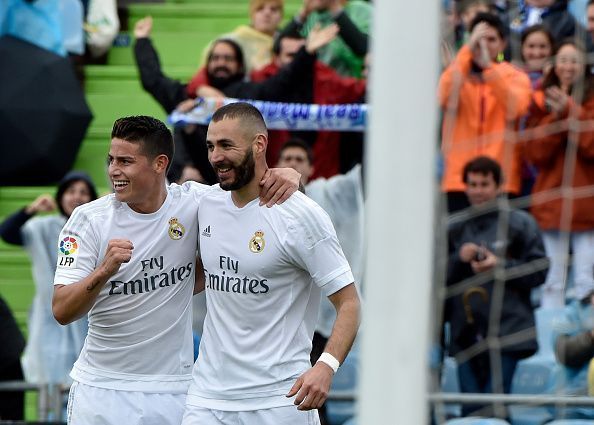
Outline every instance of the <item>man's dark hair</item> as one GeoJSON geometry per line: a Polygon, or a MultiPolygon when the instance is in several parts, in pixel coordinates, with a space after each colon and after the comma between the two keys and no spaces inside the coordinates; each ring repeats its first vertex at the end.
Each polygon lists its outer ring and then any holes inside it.
{"type": "Polygon", "coordinates": [[[593,4],[594,4],[594,0],[589,0],[587,4],[587,7],[593,4]]]}
{"type": "Polygon", "coordinates": [[[488,25],[496,30],[501,38],[501,39],[505,40],[507,36],[507,30],[502,21],[498,16],[491,13],[486,13],[482,12],[477,14],[470,24],[469,28],[469,32],[472,32],[476,25],[482,22],[484,22],[488,25]]]}
{"type": "Polygon", "coordinates": [[[468,175],[471,173],[479,173],[483,175],[488,176],[490,173],[498,187],[502,182],[502,175],[501,168],[498,162],[489,157],[483,156],[479,156],[468,162],[465,166],[463,172],[463,182],[468,184],[468,175]]]}
{"type": "Polygon", "coordinates": [[[245,127],[249,131],[253,130],[267,135],[267,128],[263,117],[259,110],[250,104],[243,102],[237,102],[235,103],[228,104],[218,109],[212,116],[211,122],[218,122],[224,119],[238,119],[242,121],[242,127],[245,127]]]}
{"type": "Polygon", "coordinates": [[[163,122],[155,118],[148,116],[131,116],[121,118],[116,120],[112,128],[111,138],[118,138],[133,143],[138,143],[141,147],[141,152],[152,160],[159,155],[166,155],[169,161],[169,167],[172,162],[174,150],[173,138],[171,132],[163,122]]]}
{"type": "Polygon", "coordinates": [[[299,148],[305,151],[308,160],[310,164],[313,164],[313,152],[310,146],[302,139],[294,137],[287,140],[282,146],[279,152],[279,161],[285,149],[292,148],[299,148]]]}
{"type": "Polygon", "coordinates": [[[302,35],[297,28],[290,28],[290,29],[282,32],[278,34],[275,38],[273,46],[273,52],[275,55],[279,55],[281,50],[281,41],[286,38],[289,39],[302,40],[306,39],[302,35]]]}

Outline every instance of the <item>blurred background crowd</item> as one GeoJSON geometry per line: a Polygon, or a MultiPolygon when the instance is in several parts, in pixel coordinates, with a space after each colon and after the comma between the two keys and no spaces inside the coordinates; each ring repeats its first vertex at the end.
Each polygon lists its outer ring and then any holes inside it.
{"type": "MultiPolygon", "coordinates": [[[[436,265],[445,264],[443,273],[436,273],[435,361],[433,390],[468,393],[593,394],[594,388],[588,385],[589,364],[594,354],[594,183],[594,84],[591,55],[594,50],[594,0],[445,0],[434,7],[441,7],[440,49],[441,67],[434,106],[442,112],[434,148],[440,152],[435,179],[441,195],[436,207],[436,265]]],[[[0,379],[38,384],[69,384],[68,372],[84,341],[86,321],[63,327],[54,322],[50,306],[59,230],[74,208],[111,191],[104,173],[111,123],[121,116],[147,114],[165,120],[170,112],[190,112],[204,97],[221,104],[228,98],[320,105],[365,104],[373,54],[391,54],[371,51],[373,2],[361,0],[178,0],[157,1],[113,0],[7,0],[0,2],[0,123],[2,130],[0,153],[0,312],[2,318],[0,379]],[[308,47],[329,34],[330,41],[310,51],[308,47]]],[[[308,194],[330,214],[345,252],[363,292],[365,132],[298,130],[290,126],[269,131],[268,165],[297,168],[308,194]]],[[[208,161],[203,123],[173,126],[176,151],[168,177],[173,184],[193,180],[212,185],[217,181],[208,161]]],[[[435,411],[438,422],[460,415],[499,416],[513,423],[542,424],[560,417],[594,419],[594,408],[542,408],[528,413],[520,408],[498,411],[490,406],[453,404],[435,411]]],[[[0,419],[36,419],[32,401],[25,403],[22,392],[0,392],[0,419]]],[[[311,360],[320,355],[334,319],[329,303],[322,304],[311,360]]],[[[322,414],[324,423],[340,424],[354,415],[353,403],[337,402],[322,414]]],[[[343,378],[335,384],[351,390],[356,388],[357,352],[355,348],[343,378]]],[[[198,341],[205,309],[204,299],[197,296],[194,304],[195,336],[198,341]]],[[[403,66],[410,66],[415,58],[402,58],[403,66]]]]}

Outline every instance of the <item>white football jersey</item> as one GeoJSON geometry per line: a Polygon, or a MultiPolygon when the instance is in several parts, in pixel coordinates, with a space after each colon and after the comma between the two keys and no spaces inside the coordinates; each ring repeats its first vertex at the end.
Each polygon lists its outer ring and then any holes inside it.
{"type": "Polygon", "coordinates": [[[297,378],[310,367],[309,357],[312,338],[318,314],[320,291],[327,297],[354,281],[353,276],[338,242],[329,217],[315,202],[298,192],[283,204],[270,208],[260,207],[258,198],[242,208],[236,208],[229,193],[218,188],[203,195],[199,212],[200,250],[204,267],[207,304],[207,311],[198,359],[193,371],[193,380],[188,393],[187,404],[221,410],[253,410],[290,405],[294,402],[285,396],[297,378]]]}
{"type": "Polygon", "coordinates": [[[101,291],[89,313],[89,330],[83,349],[71,373],[72,378],[86,384],[109,389],[166,393],[182,393],[186,391],[190,380],[193,361],[191,303],[195,278],[195,263],[198,231],[197,216],[200,197],[212,188],[192,182],[179,186],[175,184],[168,187],[166,200],[159,210],[150,214],[136,213],[125,204],[116,200],[114,195],[108,195],[76,209],[61,232],[58,243],[58,263],[54,284],[72,284],[86,277],[100,265],[104,257],[109,239],[130,239],[134,246],[131,261],[122,265],[117,273],[110,278],[101,291]]]}

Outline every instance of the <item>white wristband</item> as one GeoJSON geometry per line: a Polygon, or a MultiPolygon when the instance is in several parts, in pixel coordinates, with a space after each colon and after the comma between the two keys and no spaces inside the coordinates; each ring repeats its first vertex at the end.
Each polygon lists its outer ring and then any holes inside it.
{"type": "Polygon", "coordinates": [[[326,364],[332,369],[334,373],[336,373],[340,365],[339,361],[331,354],[327,352],[323,352],[317,361],[322,362],[326,364]]]}

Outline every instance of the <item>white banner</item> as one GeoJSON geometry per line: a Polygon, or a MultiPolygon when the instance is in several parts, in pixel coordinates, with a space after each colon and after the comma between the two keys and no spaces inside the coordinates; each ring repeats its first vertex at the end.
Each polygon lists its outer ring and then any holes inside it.
{"type": "Polygon", "coordinates": [[[198,98],[194,109],[187,113],[175,111],[168,117],[169,122],[174,125],[197,124],[207,125],[215,111],[221,106],[240,101],[252,104],[262,113],[268,128],[272,130],[339,131],[346,131],[361,132],[365,130],[367,119],[367,104],[339,104],[327,105],[286,103],[225,98],[222,102],[211,98],[206,99],[198,98]]]}

